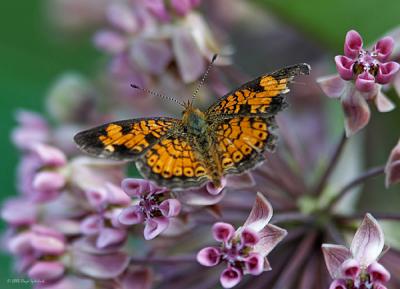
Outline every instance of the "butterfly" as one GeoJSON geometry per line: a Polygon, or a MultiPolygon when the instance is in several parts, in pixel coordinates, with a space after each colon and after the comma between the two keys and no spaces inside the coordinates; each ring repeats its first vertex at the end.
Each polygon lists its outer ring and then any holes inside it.
{"type": "Polygon", "coordinates": [[[134,161],[143,177],[155,181],[158,185],[176,189],[200,186],[210,181],[218,188],[221,184],[221,179],[225,176],[231,174],[240,174],[254,167],[265,160],[264,150],[273,151],[275,147],[277,138],[273,131],[275,127],[275,115],[287,106],[284,95],[289,91],[288,85],[296,75],[309,74],[311,67],[307,64],[296,64],[259,77],[226,94],[204,112],[193,106],[193,100],[183,104],[184,108],[181,119],[166,117],[157,117],[130,119],[112,122],[75,134],[74,140],[81,150],[94,156],[119,160],[134,161]]]}

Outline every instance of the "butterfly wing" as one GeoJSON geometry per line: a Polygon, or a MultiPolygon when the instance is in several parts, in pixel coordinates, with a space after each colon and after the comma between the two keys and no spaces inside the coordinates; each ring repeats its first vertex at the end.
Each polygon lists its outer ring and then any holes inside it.
{"type": "Polygon", "coordinates": [[[196,153],[193,148],[182,134],[178,134],[175,136],[169,136],[153,146],[137,161],[137,166],[142,175],[147,178],[154,180],[157,184],[171,188],[179,188],[196,187],[201,185],[209,180],[206,167],[196,153]]]}
{"type": "Polygon", "coordinates": [[[273,151],[275,147],[276,137],[273,133],[274,128],[276,127],[274,117],[246,116],[239,116],[224,120],[217,126],[216,133],[217,148],[219,152],[221,165],[224,175],[232,173],[238,174],[252,168],[264,160],[263,152],[266,150],[273,151]]]}
{"type": "Polygon", "coordinates": [[[172,118],[161,117],[159,118],[150,118],[134,119],[118,121],[102,125],[79,133],[75,135],[74,139],[80,149],[90,154],[95,156],[119,160],[135,160],[146,152],[151,147],[159,142],[172,130],[181,122],[172,118]]]}
{"type": "Polygon", "coordinates": [[[296,75],[305,74],[309,74],[310,70],[310,66],[307,64],[298,64],[283,68],[273,73],[261,76],[243,85],[239,88],[232,91],[224,96],[217,102],[208,109],[207,114],[211,122],[213,119],[230,118],[236,115],[271,115],[275,114],[286,106],[284,96],[289,90],[288,85],[296,75]]]}

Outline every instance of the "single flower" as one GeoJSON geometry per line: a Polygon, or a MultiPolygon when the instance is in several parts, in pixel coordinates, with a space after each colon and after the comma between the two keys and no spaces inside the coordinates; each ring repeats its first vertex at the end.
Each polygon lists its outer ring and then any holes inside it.
{"type": "Polygon", "coordinates": [[[133,197],[136,203],[134,205],[124,209],[122,211],[118,218],[120,223],[128,226],[141,223],[145,223],[144,235],[145,239],[149,240],[154,238],[160,234],[168,228],[171,218],[178,216],[181,209],[181,203],[176,199],[170,197],[170,193],[167,189],[159,187],[149,181],[141,179],[125,179],[122,183],[122,188],[128,196],[133,197]]]}
{"type": "Polygon", "coordinates": [[[382,91],[382,86],[392,82],[396,74],[400,68],[400,64],[393,61],[388,61],[394,46],[394,42],[393,38],[388,36],[381,39],[374,45],[372,49],[368,50],[363,47],[363,40],[359,33],[355,30],[351,30],[347,33],[344,45],[344,55],[339,55],[335,57],[335,61],[338,75],[322,77],[318,81],[324,93],[330,97],[341,99],[342,104],[345,115],[345,125],[347,136],[351,136],[367,125],[370,118],[370,110],[367,101],[373,101],[379,111],[384,112],[390,111],[394,108],[394,104],[386,97],[382,91]]]}
{"type": "Polygon", "coordinates": [[[331,284],[330,289],[342,289],[365,288],[381,289],[386,288],[384,284],[390,280],[390,273],[377,261],[384,247],[384,234],[379,224],[371,214],[366,214],[354,237],[349,249],[341,245],[323,244],[322,248],[327,268],[331,276],[334,280],[331,284]]]}
{"type": "Polygon", "coordinates": [[[200,264],[210,267],[223,263],[228,267],[221,273],[220,278],[221,285],[225,288],[231,288],[238,284],[245,274],[258,275],[265,271],[272,270],[266,257],[270,252],[285,236],[287,232],[283,229],[268,223],[272,216],[273,212],[270,204],[261,193],[258,193],[252,209],[248,217],[243,226],[235,230],[231,224],[221,222],[215,223],[212,229],[214,239],[222,244],[220,247],[207,247],[198,252],[197,259],[200,264]]]}

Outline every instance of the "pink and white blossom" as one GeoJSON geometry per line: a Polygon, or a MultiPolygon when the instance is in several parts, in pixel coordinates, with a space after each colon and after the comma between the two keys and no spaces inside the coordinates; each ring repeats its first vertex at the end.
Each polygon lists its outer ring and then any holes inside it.
{"type": "Polygon", "coordinates": [[[341,245],[323,244],[322,248],[327,268],[331,276],[334,280],[329,288],[333,289],[384,288],[384,284],[390,280],[390,273],[386,270],[384,266],[378,262],[384,247],[384,234],[379,224],[371,214],[366,214],[354,237],[349,249],[341,245]]]}
{"type": "Polygon", "coordinates": [[[122,210],[118,218],[119,222],[127,226],[141,223],[145,223],[144,236],[147,241],[156,237],[168,228],[171,218],[178,216],[182,206],[178,200],[170,197],[168,189],[159,187],[149,181],[141,179],[125,179],[122,183],[122,188],[127,195],[135,199],[135,204],[122,210]]]}
{"type": "Polygon", "coordinates": [[[327,96],[334,98],[340,98],[345,115],[345,126],[347,136],[351,136],[367,125],[370,118],[370,110],[367,101],[373,101],[380,112],[386,112],[394,109],[394,105],[385,95],[382,90],[382,86],[392,82],[400,68],[400,64],[396,62],[388,60],[392,52],[394,45],[393,37],[387,36],[381,39],[369,50],[363,48],[363,40],[358,32],[354,30],[351,30],[347,33],[344,45],[344,55],[339,55],[335,57],[335,61],[338,74],[319,78],[318,81],[321,88],[327,96]]]}
{"type": "Polygon", "coordinates": [[[272,208],[270,204],[261,193],[258,193],[252,209],[244,225],[236,230],[231,224],[220,222],[214,224],[212,230],[214,239],[222,244],[220,247],[206,247],[199,251],[197,255],[197,261],[201,264],[208,267],[212,267],[222,263],[226,264],[227,268],[221,273],[220,278],[221,285],[225,288],[231,288],[238,284],[245,274],[258,275],[265,271],[272,270],[266,257],[270,252],[287,234],[286,230],[280,228],[274,225],[268,224],[273,214],[272,208]]]}

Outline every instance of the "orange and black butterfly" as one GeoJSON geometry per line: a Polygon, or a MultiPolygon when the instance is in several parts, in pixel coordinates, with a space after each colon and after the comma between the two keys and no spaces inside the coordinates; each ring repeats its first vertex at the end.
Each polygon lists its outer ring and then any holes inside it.
{"type": "Polygon", "coordinates": [[[178,188],[197,187],[211,180],[215,186],[220,186],[222,177],[229,174],[239,174],[254,167],[265,159],[263,154],[265,150],[273,151],[275,146],[276,136],[272,133],[275,126],[274,116],[286,106],[284,94],[289,91],[288,85],[296,75],[309,74],[310,68],[308,64],[296,64],[259,77],[228,93],[220,99],[204,112],[192,106],[192,102],[185,103],[182,119],[178,119],[166,117],[156,117],[132,119],[112,122],[78,133],[74,138],[80,149],[95,156],[112,159],[134,161],[143,177],[153,180],[159,185],[171,188],[178,188]]]}

